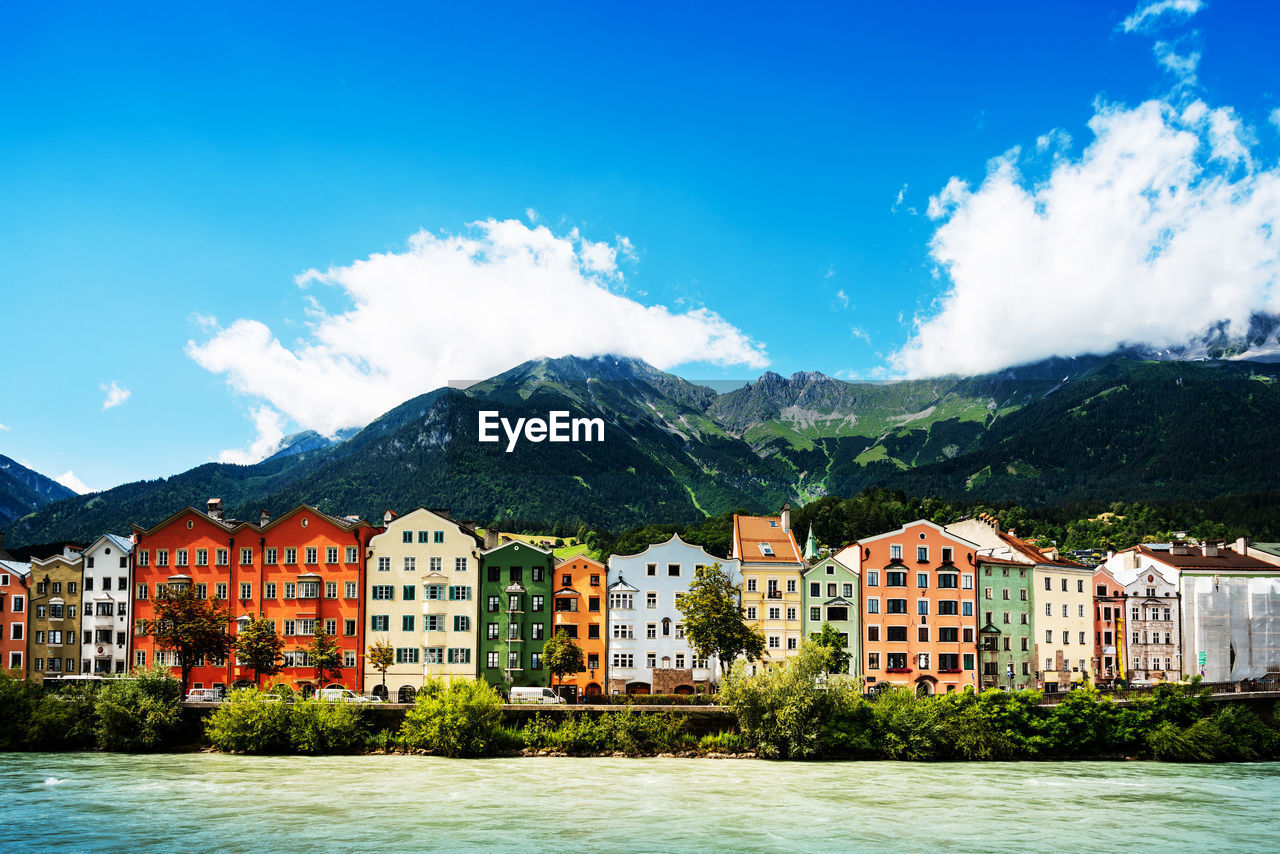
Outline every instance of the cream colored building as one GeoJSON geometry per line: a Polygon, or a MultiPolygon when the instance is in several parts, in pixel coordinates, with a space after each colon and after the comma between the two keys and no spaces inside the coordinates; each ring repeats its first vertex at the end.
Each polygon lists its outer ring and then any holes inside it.
{"type": "Polygon", "coordinates": [[[475,678],[479,669],[477,643],[477,598],[480,581],[480,556],[484,539],[443,512],[420,508],[402,516],[387,515],[385,532],[371,538],[367,554],[365,596],[366,639],[364,685],[369,693],[382,693],[383,676],[367,659],[368,648],[378,642],[388,643],[395,651],[395,660],[386,673],[386,689],[391,701],[409,702],[428,676],[475,678]]]}

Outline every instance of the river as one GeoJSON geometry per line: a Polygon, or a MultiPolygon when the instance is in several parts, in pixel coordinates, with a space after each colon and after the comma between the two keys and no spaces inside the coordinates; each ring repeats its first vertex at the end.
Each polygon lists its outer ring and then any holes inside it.
{"type": "Polygon", "coordinates": [[[779,763],[746,760],[545,758],[458,760],[405,756],[283,758],[190,754],[148,756],[83,754],[0,754],[0,852],[322,851],[326,852],[493,851],[990,851],[1280,851],[1280,763],[1200,766],[1131,762],[913,764],[881,762],[779,763]]]}

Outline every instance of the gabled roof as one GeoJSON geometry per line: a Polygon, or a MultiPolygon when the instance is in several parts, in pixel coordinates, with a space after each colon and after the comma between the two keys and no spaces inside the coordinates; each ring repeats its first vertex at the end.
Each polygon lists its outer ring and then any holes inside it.
{"type": "Polygon", "coordinates": [[[623,592],[639,592],[638,589],[628,584],[620,574],[618,580],[608,586],[607,591],[612,592],[616,590],[623,592]]]}
{"type": "Polygon", "coordinates": [[[0,571],[4,571],[25,578],[30,575],[31,567],[29,562],[6,560],[0,560],[0,571]]]}
{"type": "Polygon", "coordinates": [[[955,542],[976,550],[981,546],[955,534],[946,528],[929,520],[921,519],[906,524],[898,529],[884,533],[861,538],[852,545],[857,545],[897,536],[903,536],[910,528],[925,526],[933,529],[944,536],[955,542]]]}
{"type": "Polygon", "coordinates": [[[1028,569],[1032,566],[1024,561],[1020,561],[980,554],[976,558],[976,562],[980,565],[985,564],[990,565],[1014,567],[1022,569],[1028,569]]]}
{"type": "Polygon", "coordinates": [[[89,552],[94,550],[104,543],[115,546],[127,555],[132,552],[134,545],[131,537],[107,533],[102,535],[87,548],[86,547],[85,552],[89,552]]]}
{"type": "Polygon", "coordinates": [[[328,514],[311,505],[303,503],[276,517],[270,519],[266,525],[259,526],[250,524],[250,528],[255,528],[264,534],[302,512],[309,512],[314,516],[344,530],[351,530],[361,527],[381,527],[374,525],[366,520],[360,519],[353,521],[345,517],[339,517],[328,514]]]}
{"type": "Polygon", "coordinates": [[[825,606],[829,606],[833,605],[840,606],[855,607],[854,604],[842,596],[837,596],[822,603],[825,606]]]}
{"type": "Polygon", "coordinates": [[[653,549],[668,545],[674,542],[694,550],[700,551],[708,558],[707,565],[715,563],[723,563],[728,560],[736,560],[736,558],[720,558],[710,554],[703,547],[686,542],[677,534],[673,534],[669,539],[660,543],[651,543],[641,552],[629,555],[611,554],[610,561],[611,565],[614,558],[629,560],[642,557],[653,549]]]}
{"type": "Polygon", "coordinates": [[[526,541],[513,540],[505,543],[502,543],[491,549],[481,551],[481,555],[486,556],[494,554],[505,549],[510,549],[514,547],[522,547],[530,549],[546,556],[553,557],[553,551],[541,548],[526,541]]]}
{"type": "Polygon", "coordinates": [[[734,557],[743,562],[777,564],[802,564],[801,554],[791,530],[783,529],[781,517],[742,516],[735,514],[733,518],[734,557]],[[761,544],[766,544],[772,553],[764,552],[761,544]]]}
{"type": "Polygon", "coordinates": [[[150,528],[145,528],[136,524],[132,525],[133,532],[145,536],[149,536],[174,523],[189,513],[206,522],[227,532],[233,532],[245,528],[256,529],[251,523],[243,521],[215,519],[206,512],[193,507],[188,506],[179,510],[173,514],[150,528]]]}
{"type": "Polygon", "coordinates": [[[384,514],[385,526],[371,526],[375,527],[383,527],[384,532],[390,529],[395,523],[405,521],[415,514],[423,513],[440,520],[446,524],[455,526],[463,533],[473,538],[479,547],[483,547],[485,541],[484,537],[477,534],[474,528],[455,519],[442,509],[434,509],[419,507],[402,515],[390,510],[385,512],[391,515],[391,519],[385,519],[386,514],[384,514]]]}
{"type": "Polygon", "coordinates": [[[603,563],[587,556],[579,554],[574,556],[561,559],[557,559],[556,567],[558,568],[566,564],[573,563],[579,561],[593,565],[603,570],[607,571],[608,567],[603,563]]]}
{"type": "Polygon", "coordinates": [[[801,574],[803,578],[816,570],[823,569],[830,563],[834,564],[839,568],[844,570],[856,576],[859,574],[857,569],[848,566],[833,556],[829,556],[802,570],[801,574]]]}

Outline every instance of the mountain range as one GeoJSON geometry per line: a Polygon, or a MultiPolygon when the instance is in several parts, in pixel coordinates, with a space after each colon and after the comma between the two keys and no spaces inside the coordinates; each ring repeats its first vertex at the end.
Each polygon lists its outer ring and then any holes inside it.
{"type": "Polygon", "coordinates": [[[131,523],[151,526],[182,507],[221,497],[231,516],[253,519],[260,508],[278,514],[303,501],[328,512],[377,518],[385,510],[448,506],[456,517],[484,521],[574,522],[615,530],[649,522],[688,522],[739,508],[761,511],[830,494],[850,495],[872,484],[943,498],[1013,501],[1032,506],[1079,500],[1166,500],[1206,498],[1280,488],[1280,363],[1265,360],[1280,324],[1257,329],[1259,344],[1227,353],[1208,344],[1198,352],[1236,358],[1172,362],[1194,350],[1153,352],[1132,348],[1107,356],[1056,359],[976,377],[886,382],[847,382],[812,371],[785,377],[772,373],[722,394],[631,358],[613,357],[536,359],[463,390],[443,387],[409,400],[358,431],[329,440],[312,432],[294,434],[270,458],[251,466],[210,463],[168,478],[127,484],[82,497],[62,489],[22,493],[0,478],[5,503],[17,516],[7,530],[10,544],[89,539],[104,531],[127,531],[131,523]],[[506,440],[492,444],[476,441],[480,411],[495,410],[511,422],[560,410],[605,422],[603,443],[521,442],[508,453],[506,440]]]}
{"type": "Polygon", "coordinates": [[[5,525],[50,503],[73,496],[75,492],[52,479],[20,464],[6,456],[0,454],[0,526],[5,525]]]}

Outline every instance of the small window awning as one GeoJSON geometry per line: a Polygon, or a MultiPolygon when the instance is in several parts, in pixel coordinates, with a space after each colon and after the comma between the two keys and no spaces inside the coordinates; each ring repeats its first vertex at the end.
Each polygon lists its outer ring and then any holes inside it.
{"type": "Polygon", "coordinates": [[[321,578],[320,574],[311,572],[301,574],[297,577],[299,581],[304,580],[318,580],[321,578]]]}

